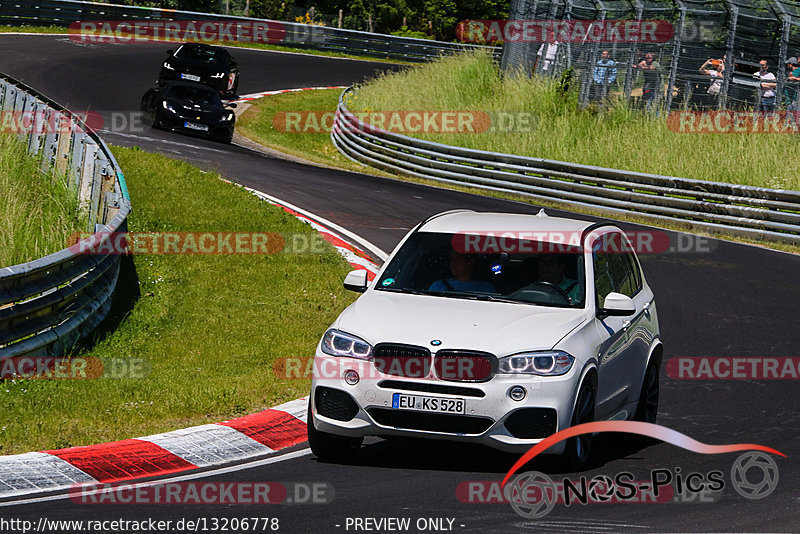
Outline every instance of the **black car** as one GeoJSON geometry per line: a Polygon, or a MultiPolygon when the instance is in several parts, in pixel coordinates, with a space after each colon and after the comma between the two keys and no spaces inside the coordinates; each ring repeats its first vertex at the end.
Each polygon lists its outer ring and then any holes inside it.
{"type": "Polygon", "coordinates": [[[142,98],[140,108],[143,113],[144,122],[156,128],[177,131],[214,138],[229,143],[233,135],[236,114],[229,108],[237,104],[224,105],[216,91],[204,85],[188,82],[166,82],[160,86],[149,89],[142,98]]]}
{"type": "Polygon", "coordinates": [[[168,56],[161,66],[158,83],[173,80],[197,82],[216,89],[223,98],[232,99],[237,94],[239,79],[238,65],[226,50],[220,47],[197,43],[182,44],[176,51],[167,50],[168,56]]]}

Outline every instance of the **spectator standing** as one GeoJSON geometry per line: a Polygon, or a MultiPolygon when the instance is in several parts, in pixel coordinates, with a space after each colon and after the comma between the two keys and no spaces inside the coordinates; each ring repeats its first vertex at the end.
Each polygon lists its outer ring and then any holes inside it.
{"type": "Polygon", "coordinates": [[[797,87],[800,80],[800,65],[797,57],[791,57],[786,62],[786,67],[788,71],[787,79],[784,89],[784,106],[788,109],[786,110],[794,111],[798,110],[797,101],[798,92],[797,87]]]}
{"type": "Polygon", "coordinates": [[[649,110],[651,109],[656,99],[660,85],[661,69],[660,63],[655,60],[653,53],[648,52],[642,61],[633,65],[633,68],[642,71],[644,79],[643,91],[642,98],[645,108],[649,110]]]}
{"type": "Polygon", "coordinates": [[[776,81],[776,76],[768,71],[768,63],[766,59],[762,59],[759,63],[759,70],[752,75],[760,81],[758,92],[759,111],[764,112],[775,112],[777,105],[775,90],[777,86],[776,81]]]}
{"type": "Polygon", "coordinates": [[[601,58],[597,63],[593,72],[594,92],[596,100],[601,101],[605,100],[608,95],[608,90],[610,85],[615,82],[617,74],[616,62],[610,59],[610,54],[608,50],[603,50],[601,54],[601,58]]]}
{"type": "Polygon", "coordinates": [[[710,95],[714,104],[717,102],[722,91],[723,78],[725,67],[724,59],[707,59],[703,65],[698,69],[703,73],[711,77],[710,84],[707,90],[707,94],[710,95]]]}

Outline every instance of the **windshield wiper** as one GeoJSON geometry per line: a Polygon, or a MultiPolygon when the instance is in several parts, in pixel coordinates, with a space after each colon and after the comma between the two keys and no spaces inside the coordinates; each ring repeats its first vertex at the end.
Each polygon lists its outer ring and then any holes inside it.
{"type": "Polygon", "coordinates": [[[400,293],[411,294],[418,295],[427,294],[411,288],[404,288],[384,287],[380,287],[376,290],[385,291],[400,293]]]}

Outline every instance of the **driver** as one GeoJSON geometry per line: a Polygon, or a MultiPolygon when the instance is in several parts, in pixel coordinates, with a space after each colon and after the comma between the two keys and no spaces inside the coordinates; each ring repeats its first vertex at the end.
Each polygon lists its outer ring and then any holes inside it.
{"type": "Polygon", "coordinates": [[[569,298],[571,304],[579,302],[581,297],[579,284],[576,280],[569,278],[564,275],[565,267],[565,258],[560,254],[540,254],[537,259],[538,275],[537,282],[543,282],[555,285],[561,289],[569,298]]]}
{"type": "Polygon", "coordinates": [[[460,253],[452,249],[450,253],[449,265],[452,277],[436,281],[432,283],[429,289],[431,291],[469,291],[494,293],[495,290],[492,284],[486,281],[474,279],[474,255],[460,253]]]}

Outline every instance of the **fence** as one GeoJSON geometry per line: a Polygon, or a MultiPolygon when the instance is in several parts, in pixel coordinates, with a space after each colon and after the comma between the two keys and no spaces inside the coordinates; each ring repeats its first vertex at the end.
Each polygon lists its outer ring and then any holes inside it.
{"type": "Polygon", "coordinates": [[[758,108],[762,95],[759,80],[754,78],[760,59],[768,59],[770,72],[776,76],[778,103],[792,110],[798,110],[798,84],[787,79],[791,71],[784,66],[788,58],[800,55],[800,3],[796,0],[628,0],[562,0],[558,1],[512,0],[509,18],[517,21],[534,20],[604,21],[625,19],[639,21],[657,20],[669,22],[675,33],[667,39],[653,39],[648,42],[586,42],[576,38],[548,43],[515,41],[506,43],[502,58],[503,69],[558,76],[570,67],[580,82],[580,102],[584,105],[607,92],[653,108],[711,109],[716,108],[758,108]],[[604,49],[608,50],[617,72],[616,79],[607,84],[601,75],[597,83],[594,73],[604,49]],[[658,68],[653,74],[655,90],[644,95],[644,71],[634,66],[640,63],[651,52],[658,68]],[[723,59],[726,66],[719,81],[699,69],[707,59],[723,59]]]}
{"type": "MultiPolygon", "coordinates": [[[[58,356],[70,349],[77,340],[91,332],[108,313],[120,266],[120,256],[77,254],[68,248],[31,262],[0,269],[0,358],[20,356],[58,356]]],[[[41,171],[63,173],[77,195],[82,215],[86,215],[87,232],[111,232],[124,229],[131,206],[123,175],[115,159],[103,141],[70,112],[41,94],[8,76],[0,75],[0,107],[3,113],[12,113],[32,118],[31,132],[18,134],[27,144],[29,153],[41,157],[41,171]],[[54,128],[44,125],[61,125],[54,128]]]]}
{"type": "Polygon", "coordinates": [[[360,120],[346,108],[348,88],[340,96],[331,136],[339,151],[355,161],[393,172],[440,182],[472,186],[480,189],[518,194],[540,201],[545,201],[567,209],[586,208],[615,218],[630,213],[647,220],[676,223],[691,229],[800,245],[800,192],[779,190],[640,173],[456,147],[412,138],[376,128],[360,120]]]}
{"type": "MultiPolygon", "coordinates": [[[[454,43],[396,36],[280,21],[268,21],[285,28],[285,37],[276,44],[303,49],[311,49],[345,53],[355,55],[387,58],[415,62],[425,61],[463,50],[491,48],[499,60],[501,52],[499,48],[460,43],[454,43]]],[[[186,21],[254,21],[258,19],[184,11],[137,7],[68,0],[46,0],[41,2],[30,0],[0,1],[0,23],[15,25],[57,25],[66,26],[75,21],[125,21],[129,20],[186,21]]]]}

